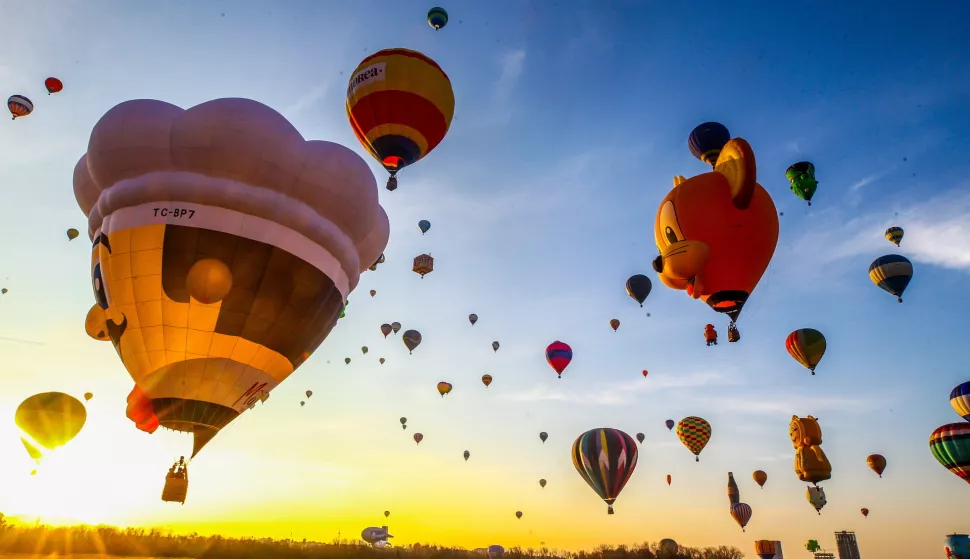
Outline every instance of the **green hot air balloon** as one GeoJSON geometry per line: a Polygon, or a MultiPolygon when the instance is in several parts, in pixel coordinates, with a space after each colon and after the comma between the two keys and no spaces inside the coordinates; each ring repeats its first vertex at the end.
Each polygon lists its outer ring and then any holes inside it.
{"type": "Polygon", "coordinates": [[[811,201],[816,191],[818,183],[815,177],[815,167],[811,162],[803,161],[791,165],[786,171],[786,176],[790,182],[790,188],[797,197],[804,200],[811,206],[811,201]]]}
{"type": "Polygon", "coordinates": [[[442,7],[433,7],[428,11],[427,18],[428,24],[437,31],[446,26],[448,19],[448,14],[442,7]]]}
{"type": "Polygon", "coordinates": [[[970,484],[970,423],[963,422],[947,424],[936,429],[930,437],[929,442],[931,452],[940,463],[954,474],[970,484]]]}

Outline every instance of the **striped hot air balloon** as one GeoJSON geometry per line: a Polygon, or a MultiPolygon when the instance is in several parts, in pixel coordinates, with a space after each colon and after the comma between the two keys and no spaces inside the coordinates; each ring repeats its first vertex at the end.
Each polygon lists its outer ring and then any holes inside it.
{"type": "Polygon", "coordinates": [[[442,7],[434,7],[427,13],[427,18],[428,24],[436,30],[436,31],[444,27],[448,21],[448,14],[442,7]]]}
{"type": "Polygon", "coordinates": [[[608,505],[608,514],[614,514],[613,504],[625,485],[629,480],[637,464],[638,454],[637,446],[632,437],[623,431],[610,428],[596,428],[583,433],[573,442],[571,454],[574,466],[582,478],[608,505]]]}
{"type": "Polygon", "coordinates": [[[776,546],[774,541],[768,540],[759,540],[755,542],[755,553],[762,559],[774,559],[776,552],[776,546]]]}
{"type": "Polygon", "coordinates": [[[547,346],[545,353],[547,361],[552,368],[556,371],[560,379],[562,373],[571,361],[573,354],[571,347],[567,344],[557,340],[547,346]]]}
{"type": "Polygon", "coordinates": [[[952,423],[937,428],[932,434],[929,440],[930,449],[935,458],[946,468],[965,481],[970,483],[970,423],[952,423]]]}
{"type": "Polygon", "coordinates": [[[894,226],[889,228],[885,231],[885,235],[886,239],[895,244],[899,246],[902,239],[904,235],[904,230],[900,227],[894,226]]]}
{"type": "Polygon", "coordinates": [[[970,422],[970,380],[959,385],[952,390],[950,394],[950,403],[954,410],[966,420],[970,422]]]}
{"type": "Polygon", "coordinates": [[[390,174],[386,189],[394,191],[397,187],[396,174],[404,167],[415,163],[432,151],[445,137],[453,117],[455,100],[450,80],[443,70],[430,58],[419,52],[401,48],[382,50],[364,59],[353,72],[347,88],[346,109],[352,129],[363,146],[390,174]]]}
{"type": "Polygon", "coordinates": [[[803,328],[790,333],[785,342],[786,348],[790,355],[802,365],[810,370],[813,376],[815,373],[815,369],[826,351],[826,340],[823,334],[817,330],[809,328],[803,328]]]}
{"type": "Polygon", "coordinates": [[[737,503],[731,507],[730,512],[731,515],[742,529],[744,533],[746,525],[750,520],[752,515],[752,509],[747,503],[737,503]]]}
{"type": "Polygon", "coordinates": [[[912,279],[913,273],[912,263],[905,257],[898,255],[885,255],[872,262],[869,269],[869,275],[872,282],[885,291],[897,297],[899,303],[903,302],[901,296],[912,279]]]}
{"type": "Polygon", "coordinates": [[[711,424],[702,418],[693,416],[689,416],[682,419],[677,425],[677,434],[682,443],[695,455],[695,461],[699,462],[699,455],[703,449],[708,443],[712,434],[711,424]]]}
{"type": "Polygon", "coordinates": [[[12,115],[13,119],[26,116],[32,113],[34,107],[32,102],[27,97],[20,95],[11,95],[8,99],[8,109],[12,115]]]}

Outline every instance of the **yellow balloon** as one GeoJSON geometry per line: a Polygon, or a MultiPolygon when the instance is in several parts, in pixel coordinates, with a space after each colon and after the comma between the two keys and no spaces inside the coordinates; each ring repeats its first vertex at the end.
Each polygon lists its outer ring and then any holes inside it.
{"type": "Polygon", "coordinates": [[[15,415],[15,423],[25,435],[21,439],[30,456],[39,462],[45,451],[53,450],[69,442],[80,432],[86,421],[86,409],[80,401],[67,394],[56,392],[48,392],[34,395],[23,401],[17,409],[15,415]]]}
{"type": "Polygon", "coordinates": [[[69,241],[74,239],[78,237],[79,233],[77,229],[71,228],[66,231],[69,241]]]}

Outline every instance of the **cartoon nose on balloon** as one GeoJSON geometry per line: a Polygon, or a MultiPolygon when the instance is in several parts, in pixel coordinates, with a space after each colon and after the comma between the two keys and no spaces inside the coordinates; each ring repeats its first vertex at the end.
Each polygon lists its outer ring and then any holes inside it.
{"type": "Polygon", "coordinates": [[[663,273],[663,259],[662,255],[658,255],[653,261],[652,266],[654,270],[658,273],[663,273]]]}

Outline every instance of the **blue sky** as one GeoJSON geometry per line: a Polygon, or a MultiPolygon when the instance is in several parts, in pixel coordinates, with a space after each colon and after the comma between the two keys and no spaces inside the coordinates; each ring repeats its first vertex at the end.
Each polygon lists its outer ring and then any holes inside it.
{"type": "MultiPolygon", "coordinates": [[[[86,243],[64,241],[64,228],[85,226],[71,192],[72,170],[96,121],[113,105],[132,98],[157,98],[186,108],[217,97],[250,97],[281,111],[306,138],[338,141],[365,156],[347,124],[342,102],[346,81],[360,59],[381,48],[404,46],[431,55],[451,77],[457,101],[449,136],[424,161],[401,172],[399,191],[380,194],[392,224],[386,264],[363,277],[344,319],[316,355],[260,408],[209,445],[210,465],[197,460],[194,479],[212,480],[182,512],[159,506],[143,522],[235,530],[213,502],[234,503],[234,489],[213,479],[231,455],[260,460],[253,473],[305,462],[307,484],[331,483],[401,511],[443,488],[407,478],[465,465],[446,462],[470,448],[479,473],[448,481],[490,486],[492,493],[463,496],[458,488],[399,537],[399,541],[439,541],[477,547],[493,543],[574,548],[672,537],[688,545],[731,544],[748,552],[757,534],[798,545],[810,536],[834,548],[833,530],[857,530],[864,554],[936,554],[946,533],[970,530],[970,504],[953,496],[968,488],[931,458],[926,439],[937,426],[958,420],[946,401],[951,387],[970,378],[965,356],[963,288],[970,272],[970,168],[965,139],[970,120],[970,43],[955,1],[908,4],[652,2],[452,2],[448,27],[436,33],[423,20],[429,5],[420,2],[74,1],[28,2],[0,23],[0,85],[35,100],[35,114],[2,124],[1,280],[11,291],[0,300],[0,350],[14,388],[0,393],[0,404],[12,410],[32,390],[94,391],[113,438],[152,453],[153,440],[135,431],[122,414],[130,380],[111,350],[85,338],[81,322],[91,301],[86,243]],[[705,347],[701,334],[704,323],[726,324],[704,305],[660,284],[649,265],[656,254],[652,219],[675,174],[691,176],[708,170],[687,151],[686,138],[693,125],[717,119],[752,144],[762,182],[783,214],[776,256],[740,318],[742,343],[705,347]],[[647,434],[640,465],[611,518],[569,463],[568,446],[580,432],[601,425],[647,434]],[[818,518],[793,472],[787,426],[792,414],[819,416],[835,474],[825,485],[829,503],[818,518]],[[872,259],[891,252],[906,255],[917,271],[901,305],[870,283],[866,272],[872,259]],[[784,352],[785,335],[802,326],[825,332],[830,347],[813,378],[784,352]],[[715,435],[698,464],[662,424],[696,414],[712,422],[715,435]],[[789,192],[783,172],[790,163],[813,160],[820,185],[811,209],[789,192]],[[755,514],[744,535],[727,515],[723,490],[728,470],[734,471],[755,514]],[[546,364],[541,350],[556,338],[571,344],[576,357],[560,381],[546,364]],[[385,343],[377,326],[395,320],[423,332],[424,341],[411,357],[393,335],[385,343]],[[650,275],[655,288],[642,311],[624,292],[625,279],[634,272],[650,275]],[[426,434],[420,459],[403,441],[397,417],[426,434]],[[422,280],[410,271],[410,259],[423,251],[436,256],[436,271],[422,280]],[[882,452],[890,462],[882,481],[864,467],[869,452],[882,452]],[[545,476],[559,496],[555,506],[541,501],[534,479],[545,476]],[[881,237],[890,224],[907,230],[900,250],[881,237]],[[48,98],[42,82],[50,74],[64,80],[65,92],[48,98]],[[261,446],[281,437],[305,446],[260,453],[261,446]],[[757,467],[770,473],[763,493],[747,480],[757,467]],[[453,382],[455,391],[442,402],[433,388],[439,379],[453,382]],[[316,393],[306,409],[292,406],[307,387],[316,393]],[[496,379],[487,392],[477,379],[486,371],[496,379]],[[420,218],[433,223],[427,236],[416,230],[420,218]],[[473,329],[465,318],[471,311],[482,318],[473,329]],[[623,321],[617,334],[607,324],[612,317],[623,321]]],[[[382,519],[348,514],[326,490],[327,509],[237,529],[324,539],[382,519]]],[[[154,483],[167,464],[142,462],[106,446],[109,460],[145,469],[146,496],[157,499],[154,483]]],[[[0,444],[20,456],[15,435],[0,444]]],[[[266,481],[279,491],[293,491],[282,481],[266,481]]],[[[103,518],[121,523],[127,509],[103,518]]],[[[255,496],[236,505],[263,506],[255,496]]],[[[381,185],[384,172],[368,158],[381,185]]]]}

